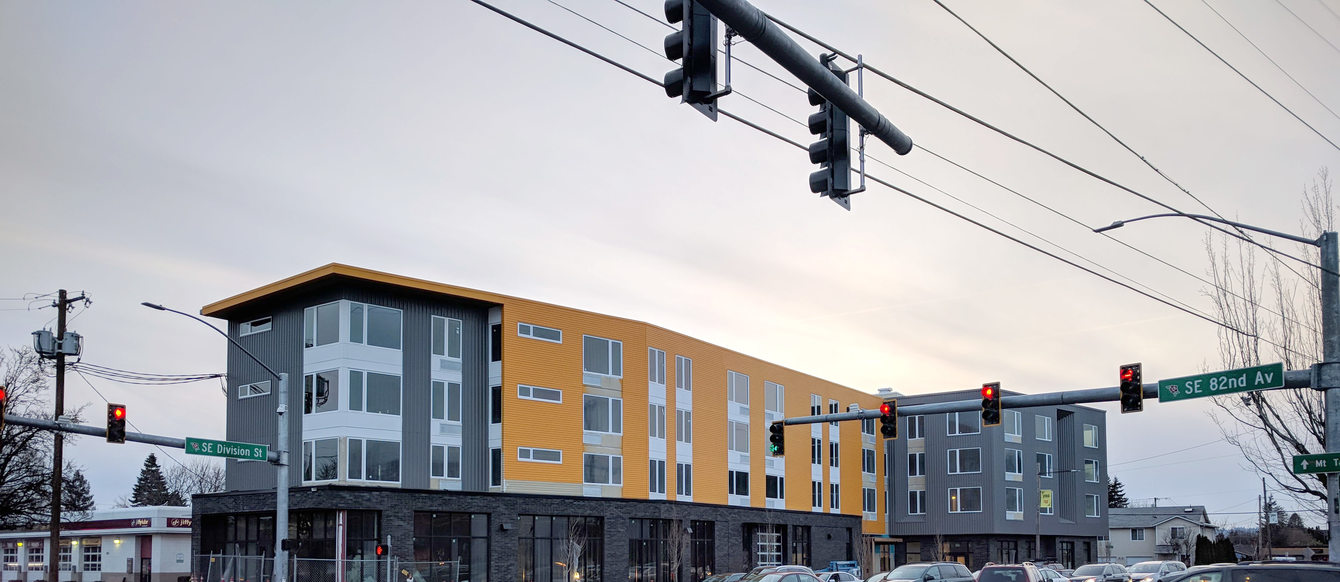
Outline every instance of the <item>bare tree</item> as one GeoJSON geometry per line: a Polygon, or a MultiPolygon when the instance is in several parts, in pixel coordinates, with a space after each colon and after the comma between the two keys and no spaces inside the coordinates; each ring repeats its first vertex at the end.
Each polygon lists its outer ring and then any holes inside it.
{"type": "Polygon", "coordinates": [[[1190,563],[1191,550],[1195,547],[1194,540],[1182,530],[1183,534],[1179,537],[1174,535],[1174,529],[1170,528],[1165,534],[1161,544],[1169,547],[1170,553],[1174,554],[1175,559],[1186,563],[1190,563]]]}
{"type": "Polygon", "coordinates": [[[164,476],[169,490],[178,494],[189,504],[192,495],[198,494],[219,492],[224,490],[225,482],[225,470],[221,462],[198,458],[194,458],[187,465],[177,464],[172,466],[167,469],[164,476]]]}
{"type": "Polygon", "coordinates": [[[582,557],[586,542],[586,530],[584,524],[584,518],[576,516],[568,517],[567,535],[563,550],[566,556],[567,574],[567,582],[575,582],[580,580],[581,564],[582,557]]]}
{"type": "MultiPolygon", "coordinates": [[[[3,422],[0,416],[0,529],[15,529],[32,527],[49,521],[51,504],[52,444],[52,431],[3,422]]],[[[49,364],[29,348],[11,348],[0,348],[0,386],[6,387],[5,415],[51,420],[54,410],[46,396],[49,364]]],[[[67,408],[66,415],[76,422],[80,421],[82,407],[72,411],[67,408]]],[[[68,507],[75,498],[63,496],[62,507],[73,515],[74,507],[68,507]]],[[[74,476],[75,466],[67,461],[62,472],[74,476]]],[[[66,447],[74,440],[67,436],[66,447]]]]}
{"type": "MultiPolygon", "coordinates": [[[[1206,291],[1217,317],[1233,329],[1218,329],[1221,364],[1227,369],[1259,365],[1263,358],[1282,361],[1286,370],[1304,369],[1321,360],[1320,269],[1283,257],[1270,258],[1264,269],[1264,278],[1258,277],[1257,256],[1264,252],[1251,243],[1210,234],[1205,241],[1214,287],[1206,291]]],[[[1325,475],[1295,475],[1290,471],[1292,455],[1324,452],[1325,427],[1323,393],[1310,389],[1286,389],[1214,398],[1216,409],[1211,413],[1227,441],[1239,448],[1248,464],[1299,503],[1325,509],[1325,475]]],[[[1327,168],[1322,168],[1302,194],[1301,235],[1312,237],[1335,229],[1335,207],[1327,168]]],[[[1319,247],[1300,244],[1302,258],[1319,265],[1319,247]]]]}
{"type": "Polygon", "coordinates": [[[668,556],[667,557],[670,567],[671,582],[677,582],[681,579],[682,566],[687,553],[687,547],[690,537],[686,524],[678,520],[668,520],[670,529],[666,538],[668,556]]]}
{"type": "Polygon", "coordinates": [[[945,539],[943,534],[937,532],[933,538],[933,547],[928,554],[923,544],[921,556],[922,560],[935,562],[942,561],[943,557],[943,550],[945,543],[945,539]]]}

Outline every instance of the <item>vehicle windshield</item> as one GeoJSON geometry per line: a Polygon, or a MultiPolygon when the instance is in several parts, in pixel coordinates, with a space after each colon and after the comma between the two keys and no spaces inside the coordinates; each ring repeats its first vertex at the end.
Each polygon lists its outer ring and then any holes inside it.
{"type": "Polygon", "coordinates": [[[1074,577],[1100,575],[1104,572],[1104,566],[1101,564],[1091,564],[1089,565],[1082,566],[1075,570],[1072,575],[1074,577]]]}
{"type": "Polygon", "coordinates": [[[1127,569],[1132,573],[1155,573],[1159,571],[1161,563],[1157,562],[1145,562],[1136,564],[1127,569]]]}
{"type": "Polygon", "coordinates": [[[927,565],[905,565],[897,568],[890,572],[885,579],[920,579],[927,568],[927,565]]]}

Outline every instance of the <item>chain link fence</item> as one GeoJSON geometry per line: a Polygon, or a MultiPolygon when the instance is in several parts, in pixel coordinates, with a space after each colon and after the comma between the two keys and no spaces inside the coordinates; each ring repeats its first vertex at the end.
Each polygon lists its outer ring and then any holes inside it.
{"type": "MultiPolygon", "coordinates": [[[[459,561],[427,562],[403,561],[393,557],[386,559],[326,559],[290,558],[290,582],[460,582],[461,567],[459,561]]],[[[193,582],[271,582],[273,571],[273,558],[259,556],[207,555],[194,558],[193,582]]]]}

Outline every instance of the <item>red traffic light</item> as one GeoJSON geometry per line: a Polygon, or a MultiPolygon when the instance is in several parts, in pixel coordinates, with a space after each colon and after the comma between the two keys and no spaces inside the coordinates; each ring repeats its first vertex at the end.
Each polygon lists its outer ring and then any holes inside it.
{"type": "Polygon", "coordinates": [[[0,403],[4,402],[7,396],[6,390],[6,386],[0,385],[0,403]]]}
{"type": "Polygon", "coordinates": [[[112,411],[113,418],[116,420],[120,420],[124,419],[126,415],[126,411],[125,407],[115,407],[112,411]]]}
{"type": "Polygon", "coordinates": [[[880,414],[886,416],[892,414],[892,406],[886,402],[881,404],[880,409],[880,414]]]}
{"type": "Polygon", "coordinates": [[[377,544],[375,548],[375,552],[377,556],[382,556],[385,552],[385,546],[381,544],[377,544]]]}
{"type": "Polygon", "coordinates": [[[993,399],[995,392],[995,386],[991,385],[984,385],[982,388],[982,397],[985,399],[993,399]]]}
{"type": "Polygon", "coordinates": [[[1124,382],[1131,382],[1134,378],[1134,368],[1129,366],[1123,366],[1120,371],[1120,380],[1124,382]]]}

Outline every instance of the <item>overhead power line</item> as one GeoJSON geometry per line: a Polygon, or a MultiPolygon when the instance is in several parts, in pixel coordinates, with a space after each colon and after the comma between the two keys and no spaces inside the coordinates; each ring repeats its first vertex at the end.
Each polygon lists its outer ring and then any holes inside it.
{"type": "MultiPolygon", "coordinates": [[[[1319,32],[1308,22],[1279,0],[1275,0],[1275,2],[1289,12],[1292,16],[1306,27],[1318,38],[1327,44],[1334,51],[1340,54],[1340,47],[1338,47],[1319,32]]],[[[1322,2],[1323,6],[1330,10],[1329,6],[1322,2]]]]}

